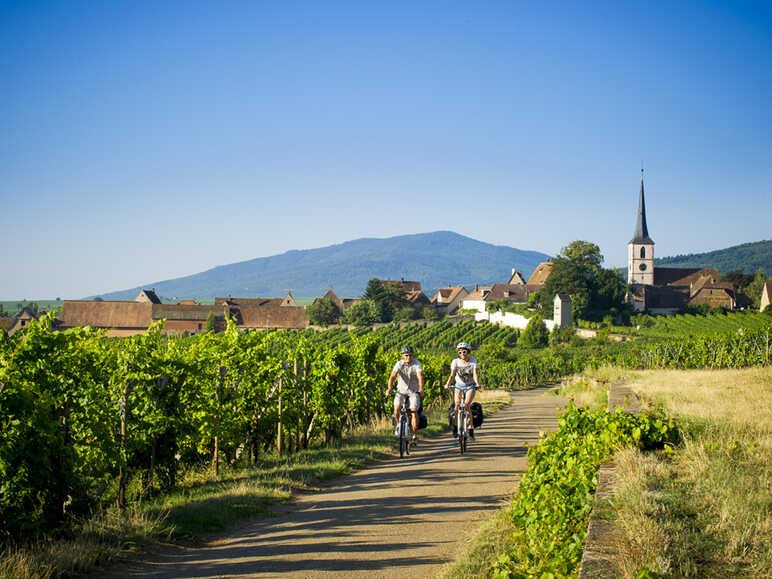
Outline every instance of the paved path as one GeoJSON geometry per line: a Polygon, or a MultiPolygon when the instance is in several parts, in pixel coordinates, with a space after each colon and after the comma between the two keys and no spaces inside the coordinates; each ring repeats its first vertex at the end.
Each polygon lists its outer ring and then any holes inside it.
{"type": "Polygon", "coordinates": [[[226,535],[199,548],[169,546],[143,560],[110,569],[110,577],[387,577],[435,577],[484,521],[492,516],[510,497],[526,467],[526,451],[522,442],[535,443],[539,432],[556,428],[555,416],[562,399],[544,395],[546,388],[512,394],[515,403],[487,419],[465,456],[461,456],[450,434],[422,442],[408,458],[384,460],[353,474],[336,479],[319,492],[301,494],[289,505],[279,506],[274,517],[252,521],[226,535]]]}

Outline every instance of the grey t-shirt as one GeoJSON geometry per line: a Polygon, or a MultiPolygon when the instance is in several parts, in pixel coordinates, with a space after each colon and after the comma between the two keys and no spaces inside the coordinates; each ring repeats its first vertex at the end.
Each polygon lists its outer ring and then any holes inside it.
{"type": "Polygon", "coordinates": [[[415,392],[419,392],[419,382],[418,375],[423,369],[420,361],[413,359],[409,365],[403,360],[398,360],[395,364],[392,371],[397,371],[397,392],[406,393],[409,391],[415,392]]]}
{"type": "Polygon", "coordinates": [[[457,386],[464,386],[474,384],[474,369],[478,366],[476,358],[471,358],[465,363],[459,358],[455,358],[451,364],[451,371],[455,369],[456,371],[455,380],[457,386]]]}

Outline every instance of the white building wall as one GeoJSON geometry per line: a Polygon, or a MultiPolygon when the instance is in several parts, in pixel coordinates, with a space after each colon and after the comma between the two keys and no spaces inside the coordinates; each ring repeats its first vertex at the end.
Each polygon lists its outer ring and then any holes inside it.
{"type": "MultiPolygon", "coordinates": [[[[498,311],[493,313],[481,312],[475,314],[475,320],[480,321],[485,320],[495,324],[521,329],[525,329],[530,319],[524,316],[510,312],[502,312],[498,311]]],[[[544,319],[544,324],[551,333],[555,325],[555,321],[544,319]]]]}

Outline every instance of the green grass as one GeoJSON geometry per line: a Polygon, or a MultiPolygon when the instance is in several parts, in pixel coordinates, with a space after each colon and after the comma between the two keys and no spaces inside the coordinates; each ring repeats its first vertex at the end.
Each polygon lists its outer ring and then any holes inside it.
{"type": "Polygon", "coordinates": [[[3,309],[3,315],[8,316],[15,316],[23,307],[27,306],[31,303],[36,303],[41,311],[50,311],[56,309],[61,308],[63,303],[61,300],[15,300],[13,301],[0,301],[0,305],[3,309]]]}

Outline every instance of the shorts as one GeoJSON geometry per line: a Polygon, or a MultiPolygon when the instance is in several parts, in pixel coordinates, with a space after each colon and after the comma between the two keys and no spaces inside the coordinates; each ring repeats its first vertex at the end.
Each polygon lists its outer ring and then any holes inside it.
{"type": "Polygon", "coordinates": [[[477,386],[476,383],[472,383],[468,384],[464,384],[462,385],[456,384],[454,385],[454,389],[463,393],[468,393],[466,392],[472,391],[473,392],[477,390],[477,386]]]}
{"type": "Polygon", "coordinates": [[[418,410],[420,406],[420,397],[418,392],[409,391],[408,393],[403,393],[397,392],[394,399],[394,408],[398,405],[402,406],[404,398],[408,398],[408,408],[414,410],[418,410]]]}

